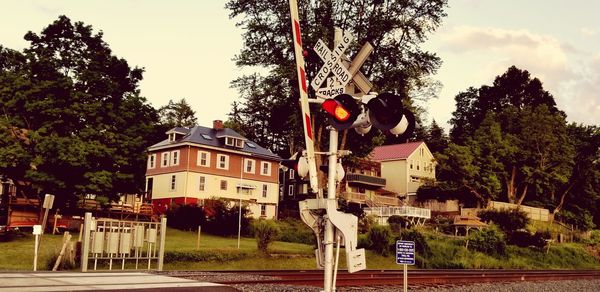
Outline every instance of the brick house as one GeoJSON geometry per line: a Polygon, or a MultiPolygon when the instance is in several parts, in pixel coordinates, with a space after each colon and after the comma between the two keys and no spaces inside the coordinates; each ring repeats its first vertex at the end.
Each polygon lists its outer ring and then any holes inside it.
{"type": "Polygon", "coordinates": [[[156,211],[165,212],[171,204],[203,204],[205,199],[216,197],[236,202],[241,198],[248,206],[254,218],[276,218],[279,197],[278,176],[279,156],[240,135],[232,129],[223,128],[222,121],[213,121],[213,128],[198,126],[191,128],[176,127],[166,132],[168,138],[149,147],[146,176],[146,190],[151,198],[156,211]]]}

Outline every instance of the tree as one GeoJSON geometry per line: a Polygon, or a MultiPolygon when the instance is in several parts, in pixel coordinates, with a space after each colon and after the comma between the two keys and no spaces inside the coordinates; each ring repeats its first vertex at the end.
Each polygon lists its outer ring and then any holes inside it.
{"type": "MultiPolygon", "coordinates": [[[[427,77],[436,72],[442,61],[434,54],[422,51],[419,47],[429,33],[436,30],[445,14],[443,10],[447,0],[424,1],[420,0],[398,1],[378,1],[351,3],[344,1],[326,0],[320,1],[310,0],[299,3],[303,42],[307,50],[321,38],[331,47],[334,25],[352,34],[356,38],[346,53],[352,57],[367,40],[373,45],[374,51],[363,66],[362,71],[374,84],[375,90],[407,94],[427,89],[437,84],[427,77]]],[[[298,92],[293,43],[291,36],[290,17],[288,1],[282,0],[277,1],[263,0],[254,1],[240,0],[230,0],[225,6],[231,10],[230,17],[239,19],[237,25],[245,29],[244,37],[245,46],[235,59],[238,66],[261,66],[269,70],[267,76],[253,75],[241,77],[231,84],[238,89],[243,100],[237,113],[231,118],[249,126],[245,130],[248,137],[265,145],[272,145],[272,150],[283,156],[291,155],[303,142],[302,122],[298,105],[298,92]]],[[[312,109],[313,122],[317,152],[329,137],[323,133],[325,129],[325,118],[318,110],[312,109]]],[[[369,139],[356,143],[347,142],[359,138],[353,131],[346,131],[341,140],[341,148],[349,148],[356,152],[371,152],[355,148],[369,143],[369,139]]],[[[310,53],[307,59],[306,70],[309,80],[317,73],[323,62],[310,53]]],[[[407,106],[413,103],[409,100],[405,100],[407,106]]]]}
{"type": "Polygon", "coordinates": [[[191,107],[183,97],[179,102],[173,102],[173,100],[169,100],[168,104],[160,108],[158,111],[161,123],[167,130],[176,127],[183,127],[190,128],[196,126],[198,122],[194,112],[191,107]]]}
{"type": "Polygon", "coordinates": [[[425,141],[428,147],[434,155],[443,152],[448,146],[449,141],[448,136],[444,133],[444,129],[439,126],[434,119],[429,127],[428,132],[426,136],[425,141]]]}
{"type": "Polygon", "coordinates": [[[2,111],[0,122],[0,172],[14,181],[22,194],[31,195],[50,193],[57,195],[57,204],[76,199],[79,194],[100,194],[113,197],[119,192],[139,192],[143,187],[146,157],[144,153],[157,118],[156,112],[139,93],[137,87],[144,69],[130,68],[126,60],[115,57],[106,43],[102,39],[102,32],[94,34],[91,26],[78,22],[72,23],[68,17],[61,16],[38,34],[29,31],[24,38],[31,43],[22,53],[0,47],[0,103],[2,111]]]}
{"type": "MultiPolygon", "coordinates": [[[[483,167],[488,170],[481,173],[481,183],[476,184],[471,182],[475,190],[492,190],[504,192],[509,203],[521,204],[527,196],[538,200],[555,190],[556,186],[564,183],[570,175],[574,151],[566,132],[565,114],[556,108],[553,98],[543,87],[537,78],[532,79],[527,71],[512,66],[503,75],[496,77],[493,86],[483,86],[478,89],[471,88],[456,96],[457,110],[453,113],[451,137],[453,143],[466,147],[473,158],[474,167],[483,167]],[[491,186],[499,182],[503,185],[500,189],[491,186]]],[[[454,147],[449,147],[449,151],[446,155],[450,160],[461,158],[453,153],[454,147]]],[[[444,167],[440,167],[451,174],[457,171],[444,167]]],[[[496,194],[488,193],[493,198],[499,198],[496,194]]]]}

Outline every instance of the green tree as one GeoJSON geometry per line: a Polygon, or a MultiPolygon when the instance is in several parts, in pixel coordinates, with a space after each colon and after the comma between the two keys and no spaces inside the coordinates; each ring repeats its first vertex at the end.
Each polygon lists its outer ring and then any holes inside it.
{"type": "Polygon", "coordinates": [[[195,113],[191,107],[183,97],[180,101],[176,102],[169,100],[168,104],[160,108],[158,111],[161,123],[167,130],[176,127],[183,127],[190,128],[196,126],[198,122],[195,113]]]}
{"type": "MultiPolygon", "coordinates": [[[[442,61],[434,54],[421,50],[420,45],[426,40],[427,34],[435,30],[445,15],[446,0],[375,1],[356,3],[332,0],[310,0],[299,2],[303,44],[308,51],[321,38],[331,47],[334,25],[354,35],[355,40],[347,51],[348,55],[353,56],[367,40],[373,45],[374,51],[360,70],[374,83],[374,89],[379,92],[392,92],[407,96],[417,96],[416,92],[422,92],[438,84],[427,77],[436,72],[442,61]]],[[[233,119],[241,122],[249,138],[265,145],[272,145],[272,150],[283,156],[291,155],[303,142],[302,122],[297,101],[298,97],[297,79],[294,58],[294,49],[291,34],[289,4],[284,0],[273,1],[267,0],[250,1],[246,0],[230,0],[225,6],[232,11],[230,16],[238,20],[237,25],[245,29],[244,36],[245,46],[235,58],[237,66],[261,66],[269,70],[265,77],[257,74],[245,76],[233,81],[232,86],[239,90],[243,101],[233,119]]],[[[369,154],[370,149],[361,149],[370,141],[378,141],[377,133],[371,134],[359,143],[353,142],[360,137],[351,130],[342,135],[341,148],[349,148],[355,153],[369,154]]],[[[326,141],[324,116],[313,108],[313,123],[317,152],[326,141]]],[[[317,72],[323,63],[310,53],[307,58],[306,70],[309,81],[317,72]]],[[[412,105],[412,100],[405,100],[406,105],[412,105]]]]}
{"type": "Polygon", "coordinates": [[[435,155],[444,151],[448,147],[449,139],[447,135],[445,134],[444,129],[440,127],[434,119],[428,129],[428,132],[425,138],[426,143],[431,152],[435,155]]]}
{"type": "Polygon", "coordinates": [[[78,22],[72,23],[68,17],[61,16],[38,34],[29,31],[24,38],[31,44],[22,52],[0,47],[0,106],[2,110],[0,121],[0,172],[13,180],[23,194],[32,195],[51,193],[57,195],[58,204],[74,198],[82,194],[100,194],[112,197],[121,192],[139,192],[143,187],[146,157],[144,153],[157,118],[156,112],[139,93],[137,86],[142,77],[143,69],[130,67],[126,61],[113,55],[108,45],[102,39],[102,32],[94,33],[91,26],[78,22]]]}
{"type": "Polygon", "coordinates": [[[493,86],[483,86],[478,89],[471,88],[456,96],[457,110],[453,113],[451,137],[453,142],[440,160],[449,164],[439,169],[447,172],[444,176],[450,179],[459,180],[466,186],[470,186],[474,191],[481,192],[486,198],[499,199],[499,193],[503,192],[510,203],[521,204],[528,195],[533,199],[539,200],[567,181],[571,173],[574,151],[566,131],[565,115],[557,109],[552,96],[543,89],[539,80],[530,78],[529,73],[512,66],[505,73],[495,79],[493,86]],[[457,159],[467,171],[452,168],[448,165],[459,164],[457,159]],[[461,147],[465,147],[462,152],[457,152],[461,147]],[[462,177],[461,172],[468,174],[462,177]]]}

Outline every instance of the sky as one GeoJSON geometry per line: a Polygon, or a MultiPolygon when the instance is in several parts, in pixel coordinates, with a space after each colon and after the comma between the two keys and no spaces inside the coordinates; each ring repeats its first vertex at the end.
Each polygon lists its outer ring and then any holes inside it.
{"type": "MultiPolygon", "coordinates": [[[[445,128],[455,107],[454,96],[470,87],[487,85],[513,65],[526,70],[543,82],[544,88],[553,94],[559,108],[566,112],[568,121],[596,125],[600,123],[600,1],[588,0],[503,0],[450,0],[446,18],[423,46],[426,50],[436,53],[444,62],[434,78],[444,85],[438,95],[423,105],[428,111],[427,121],[435,120],[445,128]]],[[[61,15],[66,15],[73,21],[81,21],[104,33],[103,37],[116,56],[126,59],[131,66],[143,67],[145,71],[140,87],[141,93],[156,108],[167,104],[170,99],[177,100],[185,97],[196,113],[200,125],[210,126],[214,119],[226,120],[233,101],[238,99],[238,93],[230,87],[230,81],[252,72],[250,68],[241,69],[235,66],[233,59],[243,47],[242,29],[236,26],[224,7],[225,1],[213,0],[191,1],[153,1],[131,0],[79,1],[27,1],[5,0],[0,11],[0,45],[20,51],[29,44],[22,39],[27,31],[39,32],[61,15]]]]}

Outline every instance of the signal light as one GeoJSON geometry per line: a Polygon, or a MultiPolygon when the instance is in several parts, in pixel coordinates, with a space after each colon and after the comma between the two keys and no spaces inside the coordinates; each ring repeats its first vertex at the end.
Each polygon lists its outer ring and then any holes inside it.
{"type": "Polygon", "coordinates": [[[360,109],[359,106],[352,96],[345,94],[341,94],[332,99],[325,100],[322,104],[322,108],[329,114],[329,119],[330,123],[335,129],[339,130],[343,130],[351,127],[354,122],[357,118],[360,113],[360,109]]]}
{"type": "Polygon", "coordinates": [[[279,163],[285,167],[292,169],[294,169],[298,176],[302,178],[306,177],[308,174],[309,167],[308,166],[308,162],[307,158],[303,156],[301,152],[297,152],[288,159],[284,159],[279,163]]]}
{"type": "Polygon", "coordinates": [[[391,93],[383,93],[367,101],[367,107],[369,111],[369,120],[371,124],[377,128],[391,133],[397,136],[402,134],[402,138],[407,137],[411,134],[415,127],[415,117],[411,112],[403,108],[401,97],[391,93]]]}

